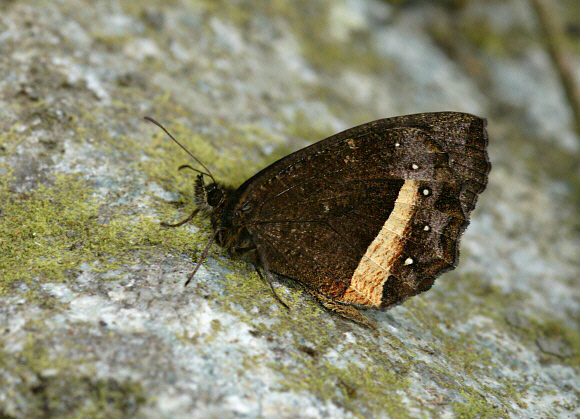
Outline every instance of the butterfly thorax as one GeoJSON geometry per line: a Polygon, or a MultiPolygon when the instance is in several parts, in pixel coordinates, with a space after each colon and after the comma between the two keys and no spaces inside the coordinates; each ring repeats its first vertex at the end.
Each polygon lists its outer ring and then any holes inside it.
{"type": "Polygon", "coordinates": [[[244,216],[244,212],[240,210],[234,188],[217,183],[204,184],[203,176],[199,175],[196,181],[195,194],[196,205],[204,214],[210,218],[211,225],[215,235],[216,243],[232,254],[242,254],[255,249],[255,246],[250,233],[246,227],[246,221],[244,216]]]}

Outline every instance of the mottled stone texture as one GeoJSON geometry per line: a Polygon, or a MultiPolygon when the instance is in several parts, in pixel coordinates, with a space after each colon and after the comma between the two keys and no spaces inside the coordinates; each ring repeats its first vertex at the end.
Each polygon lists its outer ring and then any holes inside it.
{"type": "MultiPolygon", "coordinates": [[[[578,158],[580,143],[561,79],[545,47],[534,11],[526,1],[392,2],[354,0],[125,2],[33,1],[0,1],[0,416],[4,418],[54,417],[227,418],[410,418],[575,417],[580,415],[580,252],[578,158]],[[379,326],[378,336],[321,308],[299,285],[281,279],[273,285],[291,310],[285,310],[246,262],[229,260],[216,246],[188,288],[182,286],[209,240],[209,223],[199,217],[187,226],[169,230],[158,227],[160,221],[176,222],[192,212],[194,174],[176,168],[194,162],[142,117],[156,117],[223,182],[235,186],[278,158],[348,127],[389,116],[443,110],[468,112],[488,118],[490,160],[494,168],[463,238],[459,268],[440,277],[430,290],[386,312],[368,310],[364,314],[379,326]]],[[[580,74],[579,40],[574,29],[580,19],[577,1],[563,0],[553,9],[576,75],[580,74]]]]}

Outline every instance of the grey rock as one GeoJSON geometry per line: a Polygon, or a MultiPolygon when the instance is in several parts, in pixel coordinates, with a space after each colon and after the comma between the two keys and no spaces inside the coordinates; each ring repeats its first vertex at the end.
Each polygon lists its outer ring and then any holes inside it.
{"type": "MultiPolygon", "coordinates": [[[[234,418],[487,418],[577,417],[580,413],[580,260],[578,136],[556,68],[538,37],[537,18],[527,2],[383,2],[372,0],[269,2],[169,2],[143,5],[138,2],[38,2],[24,0],[0,2],[0,416],[11,418],[45,417],[234,418]],[[324,310],[297,284],[277,277],[274,287],[291,310],[281,308],[251,267],[214,247],[189,287],[182,287],[208,242],[209,222],[198,217],[190,225],[167,230],[158,222],[184,219],[192,210],[193,174],[176,168],[193,162],[152,125],[141,120],[146,114],[159,120],[222,181],[237,185],[282,155],[359,123],[399,114],[440,110],[466,111],[488,117],[493,171],[463,240],[460,267],[438,279],[432,289],[387,312],[365,311],[379,327],[380,337],[324,310]]],[[[558,9],[568,21],[580,20],[570,2],[561,2],[558,9]]],[[[578,39],[570,38],[569,54],[580,75],[578,39]]]]}

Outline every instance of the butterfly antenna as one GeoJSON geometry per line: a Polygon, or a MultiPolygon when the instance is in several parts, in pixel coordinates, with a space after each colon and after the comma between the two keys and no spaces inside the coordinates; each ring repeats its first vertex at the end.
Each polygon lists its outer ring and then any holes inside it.
{"type": "Polygon", "coordinates": [[[215,184],[217,182],[207,167],[197,158],[191,153],[178,141],[171,135],[165,127],[154,119],[148,116],[145,116],[144,119],[156,125],[160,128],[177,144],[191,157],[199,164],[204,168],[206,172],[201,171],[188,166],[191,169],[201,174],[206,175],[210,177],[215,184]]]}

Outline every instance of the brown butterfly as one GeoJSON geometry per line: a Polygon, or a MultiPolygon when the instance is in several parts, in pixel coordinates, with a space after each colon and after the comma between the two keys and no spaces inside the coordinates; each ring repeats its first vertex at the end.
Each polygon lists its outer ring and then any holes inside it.
{"type": "MultiPolygon", "coordinates": [[[[373,328],[373,324],[356,309],[369,307],[385,310],[431,287],[437,276],[454,268],[458,262],[460,236],[467,226],[479,194],[485,189],[491,166],[486,149],[488,142],[485,119],[459,112],[439,112],[401,116],[373,121],[344,131],[284,157],[254,175],[236,189],[219,184],[201,162],[205,172],[185,166],[198,172],[195,187],[196,210],[184,221],[166,226],[179,226],[190,220],[200,211],[210,218],[213,234],[202,260],[214,240],[232,255],[245,255],[262,267],[271,286],[271,271],[300,282],[321,304],[347,318],[373,328]],[[212,180],[205,185],[204,174],[212,180]]],[[[186,283],[190,281],[199,266],[200,261],[186,283]]]]}

